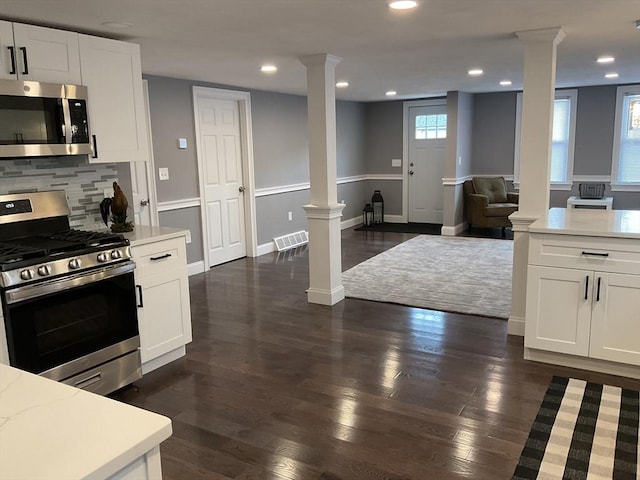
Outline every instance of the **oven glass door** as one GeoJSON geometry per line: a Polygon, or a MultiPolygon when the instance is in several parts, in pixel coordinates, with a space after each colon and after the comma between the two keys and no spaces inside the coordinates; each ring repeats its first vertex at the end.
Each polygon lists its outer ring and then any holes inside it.
{"type": "Polygon", "coordinates": [[[126,340],[138,336],[137,306],[133,271],[75,286],[70,282],[57,286],[58,291],[10,303],[5,301],[5,323],[10,361],[12,366],[35,373],[40,373],[126,340]]]}

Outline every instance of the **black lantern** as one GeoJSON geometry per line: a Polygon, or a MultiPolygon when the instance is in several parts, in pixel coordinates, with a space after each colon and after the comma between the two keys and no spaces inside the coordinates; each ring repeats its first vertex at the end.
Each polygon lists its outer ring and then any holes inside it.
{"type": "Polygon", "coordinates": [[[373,215],[373,224],[379,224],[383,223],[384,219],[384,201],[382,196],[379,190],[375,190],[371,200],[372,201],[373,215]]]}
{"type": "Polygon", "coordinates": [[[364,227],[368,227],[372,225],[373,223],[374,214],[374,210],[371,204],[367,203],[364,208],[363,211],[363,217],[362,222],[364,227]]]}

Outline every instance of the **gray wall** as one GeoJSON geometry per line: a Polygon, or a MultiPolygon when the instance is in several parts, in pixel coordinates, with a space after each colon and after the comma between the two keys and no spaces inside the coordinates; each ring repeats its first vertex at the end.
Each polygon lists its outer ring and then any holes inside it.
{"type": "Polygon", "coordinates": [[[513,168],[515,140],[516,92],[507,92],[505,93],[497,93],[475,94],[473,98],[474,102],[472,144],[471,174],[480,175],[498,175],[513,174],[513,168]]]}
{"type": "MultiPolygon", "coordinates": [[[[607,85],[577,88],[578,92],[574,162],[574,176],[610,176],[614,135],[616,91],[618,85],[607,85]]],[[[472,174],[513,175],[513,160],[515,141],[516,92],[474,94],[473,145],[472,174]]],[[[608,184],[605,195],[614,197],[614,209],[638,209],[640,205],[640,192],[611,192],[608,184]]],[[[550,194],[550,207],[566,207],[566,201],[569,196],[578,194],[578,181],[573,186],[571,191],[552,190],[550,194]]]]}
{"type": "Polygon", "coordinates": [[[187,259],[188,263],[194,263],[203,260],[203,247],[201,223],[199,206],[169,211],[159,212],[159,221],[162,226],[186,229],[190,230],[191,236],[191,243],[186,245],[187,251],[187,259]]]}
{"type": "Polygon", "coordinates": [[[366,103],[366,141],[365,150],[367,169],[367,173],[381,174],[390,173],[401,173],[402,169],[398,167],[391,167],[392,158],[402,158],[403,148],[403,102],[398,101],[384,102],[366,103]]]}
{"type": "MultiPolygon", "coordinates": [[[[236,89],[228,86],[153,76],[144,76],[148,81],[156,181],[159,202],[199,197],[192,90],[195,85],[217,88],[236,89]],[[169,169],[170,181],[160,181],[156,172],[163,167],[169,169]],[[186,138],[189,146],[187,150],[178,150],[177,138],[186,138]]],[[[251,90],[255,185],[257,189],[309,182],[309,164],[306,97],[251,90]]],[[[364,104],[352,102],[336,102],[337,140],[337,169],[339,177],[361,175],[367,172],[365,151],[366,139],[366,108],[364,104]]],[[[256,207],[258,244],[269,242],[273,237],[308,228],[302,206],[309,201],[309,190],[305,191],[256,197],[256,207]],[[289,222],[286,215],[290,210],[293,214],[293,221],[289,222]]],[[[339,199],[348,202],[343,214],[344,219],[359,217],[364,203],[362,181],[338,186],[339,199]]],[[[189,214],[181,215],[184,211],[162,212],[159,219],[162,225],[191,229],[193,241],[201,230],[199,209],[195,208],[189,214]]],[[[201,245],[190,245],[189,262],[202,260],[201,245]]]]}

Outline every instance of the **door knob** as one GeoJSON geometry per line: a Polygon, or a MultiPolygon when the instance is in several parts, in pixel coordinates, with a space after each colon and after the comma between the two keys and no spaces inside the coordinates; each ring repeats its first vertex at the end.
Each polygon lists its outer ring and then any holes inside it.
{"type": "Polygon", "coordinates": [[[145,199],[140,201],[140,205],[144,207],[144,206],[148,206],[150,202],[149,199],[145,199]]]}
{"type": "Polygon", "coordinates": [[[246,190],[244,186],[240,186],[239,188],[239,192],[242,193],[244,193],[245,189],[246,190]]]}
{"type": "Polygon", "coordinates": [[[413,175],[414,173],[413,169],[412,171],[411,169],[408,173],[410,174],[408,175],[413,175]]]}

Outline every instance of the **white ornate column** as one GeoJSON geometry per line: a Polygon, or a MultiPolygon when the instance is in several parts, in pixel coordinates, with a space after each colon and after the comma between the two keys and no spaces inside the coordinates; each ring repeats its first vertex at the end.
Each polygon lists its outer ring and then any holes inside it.
{"type": "Polygon", "coordinates": [[[520,187],[519,210],[509,217],[513,225],[514,239],[512,294],[512,303],[508,329],[509,334],[524,335],[529,237],[529,225],[548,211],[553,110],[555,94],[555,85],[557,46],[565,36],[560,27],[515,32],[524,47],[524,71],[520,155],[520,187]]]}
{"type": "Polygon", "coordinates": [[[307,291],[308,302],[326,305],[332,305],[344,299],[344,289],[342,285],[341,248],[341,220],[343,205],[337,202],[336,128],[335,83],[335,67],[342,59],[328,54],[317,54],[299,58],[307,68],[307,91],[311,197],[310,204],[303,206],[308,220],[309,234],[309,257],[310,285],[307,291]]]}

